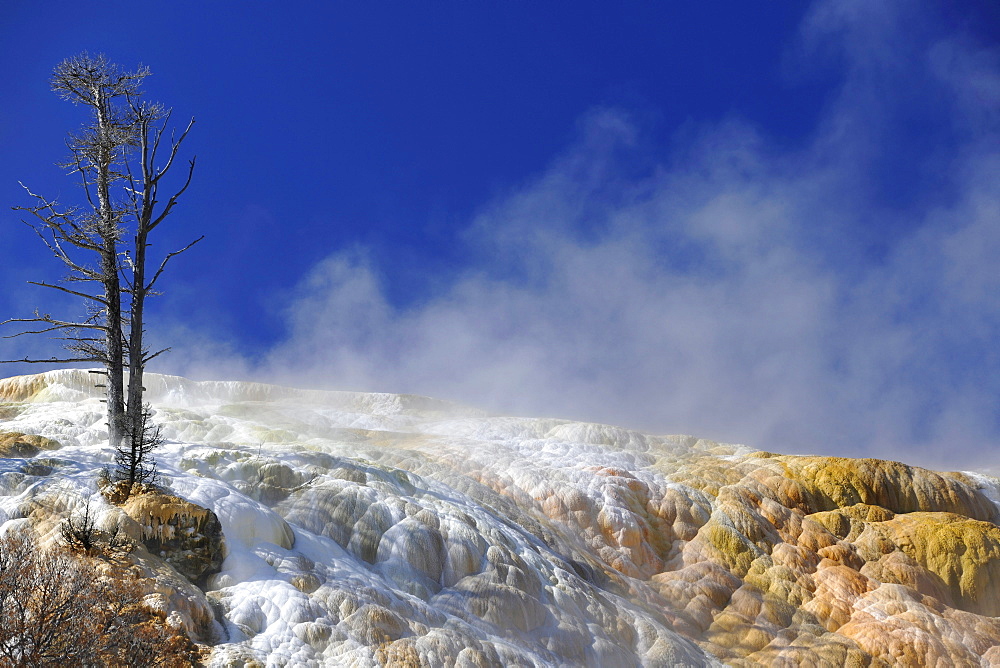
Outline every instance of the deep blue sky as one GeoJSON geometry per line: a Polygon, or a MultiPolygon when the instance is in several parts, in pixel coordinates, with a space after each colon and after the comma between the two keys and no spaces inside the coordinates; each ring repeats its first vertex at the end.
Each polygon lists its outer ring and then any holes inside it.
{"type": "MultiPolygon", "coordinates": [[[[197,117],[185,151],[199,156],[195,182],[156,244],[165,251],[203,233],[207,239],[173,266],[152,316],[178,351],[161,369],[197,375],[237,375],[332,387],[434,394],[519,412],[563,415],[740,441],[778,450],[896,453],[915,442],[933,461],[952,439],[969,438],[998,448],[997,304],[991,293],[993,262],[975,257],[996,242],[996,157],[999,9],[983,2],[531,2],[251,2],[163,3],[144,11],[133,3],[7,2],[1,11],[0,204],[27,204],[18,182],[71,202],[75,185],[53,165],[64,156],[64,134],[83,123],[82,112],[48,91],[48,75],[59,60],[88,49],[127,67],[148,64],[147,96],[173,107],[178,123],[197,117]],[[933,255],[955,247],[953,278],[933,255]]],[[[14,315],[51,298],[22,281],[53,276],[55,268],[14,212],[0,213],[0,315],[14,315]]]]}
{"type": "MultiPolygon", "coordinates": [[[[130,68],[141,62],[153,68],[148,95],[173,107],[180,121],[195,115],[198,125],[188,147],[200,157],[197,179],[175,223],[207,232],[199,257],[226,258],[199,268],[198,302],[214,320],[219,306],[241,319],[268,305],[271,291],[294,284],[308,267],[335,250],[358,242],[370,246],[392,278],[388,286],[395,300],[419,299],[427,281],[462,264],[463,249],[455,245],[455,234],[481,205],[540,171],[573,140],[578,119],[594,107],[611,106],[636,114],[651,136],[647,151],[660,154],[678,126],[738,116],[766,126],[779,140],[796,143],[813,131],[829,82],[814,72],[789,86],[784,63],[786,46],[804,11],[797,3],[634,3],[630,5],[543,3],[416,2],[332,3],[211,2],[192,10],[163,5],[148,17],[128,3],[103,3],[100,9],[67,3],[57,12],[33,2],[15,2],[3,19],[3,56],[8,103],[2,112],[4,154],[26,158],[3,161],[1,201],[19,203],[18,179],[39,189],[69,188],[54,168],[66,131],[80,124],[80,113],[47,90],[51,67],[65,57],[89,49],[130,68]]],[[[243,335],[249,347],[272,340],[278,323],[265,320],[243,335]]]]}

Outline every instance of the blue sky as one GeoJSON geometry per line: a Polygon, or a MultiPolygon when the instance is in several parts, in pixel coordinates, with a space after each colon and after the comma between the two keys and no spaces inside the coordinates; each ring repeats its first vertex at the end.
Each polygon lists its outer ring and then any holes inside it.
{"type": "MultiPolygon", "coordinates": [[[[52,66],[86,49],[129,67],[148,64],[147,96],[172,106],[178,123],[193,115],[198,120],[185,148],[199,159],[194,183],[156,244],[167,251],[203,233],[207,239],[173,265],[150,317],[155,336],[176,349],[156,370],[199,377],[249,378],[320,387],[430,394],[515,413],[569,417],[744,443],[776,451],[895,457],[939,467],[1000,466],[1000,278],[995,259],[1000,253],[1000,8],[988,0],[943,3],[846,1],[805,3],[249,2],[169,3],[145,15],[131,3],[6,3],[0,13],[0,70],[6,104],[0,106],[0,203],[27,204],[18,182],[70,202],[75,185],[53,165],[64,156],[64,134],[83,123],[82,113],[47,90],[52,66]]],[[[14,212],[0,213],[0,315],[75,307],[23,282],[58,277],[58,270],[14,212]]],[[[54,343],[18,340],[0,342],[2,357],[55,353],[54,343]]],[[[9,374],[40,370],[11,364],[9,374]]]]}

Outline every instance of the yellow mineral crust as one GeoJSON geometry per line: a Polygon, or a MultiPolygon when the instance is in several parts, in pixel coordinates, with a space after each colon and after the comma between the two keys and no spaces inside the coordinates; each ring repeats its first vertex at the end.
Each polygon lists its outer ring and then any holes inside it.
{"type": "Polygon", "coordinates": [[[123,510],[143,528],[143,538],[157,538],[163,540],[174,539],[178,525],[183,524],[203,525],[212,511],[169,494],[152,492],[144,494],[137,494],[130,497],[123,506],[123,510]]]}
{"type": "Polygon", "coordinates": [[[140,526],[142,540],[146,547],[153,555],[161,557],[185,577],[195,582],[219,570],[225,551],[220,521],[213,511],[170,494],[154,491],[133,495],[123,504],[122,511],[140,526]]]}
{"type": "Polygon", "coordinates": [[[29,435],[18,432],[8,432],[0,431],[0,457],[10,458],[15,457],[31,457],[43,450],[58,450],[61,446],[58,441],[37,435],[29,435]]]}
{"type": "Polygon", "coordinates": [[[915,580],[901,582],[924,593],[941,595],[943,586],[945,595],[942,601],[961,610],[993,617],[1000,616],[1000,527],[988,522],[979,521],[948,513],[911,513],[897,516],[890,521],[871,523],[858,538],[857,545],[869,562],[879,562],[899,550],[920,568],[913,570],[915,580]],[[880,554],[887,542],[895,549],[888,555],[880,554]]]}
{"type": "Polygon", "coordinates": [[[0,380],[0,400],[7,402],[18,402],[27,401],[31,399],[48,385],[47,375],[43,374],[18,376],[0,380]]]}
{"type": "Polygon", "coordinates": [[[661,452],[652,440],[643,451],[653,458],[649,469],[668,478],[668,484],[656,484],[638,468],[591,466],[575,482],[512,476],[493,480],[492,487],[522,504],[531,503],[548,520],[572,526],[609,568],[651,585],[673,627],[730,665],[841,666],[982,665],[977,657],[1000,655],[1000,542],[997,507],[962,473],[940,473],[891,461],[765,454],[712,456],[710,447],[692,453],[661,452]],[[968,633],[977,633],[976,652],[968,652],[968,633]]]}
{"type": "Polygon", "coordinates": [[[865,459],[783,456],[775,458],[786,465],[786,476],[802,483],[810,494],[810,504],[814,510],[829,510],[861,504],[883,507],[895,513],[907,513],[921,511],[954,513],[975,519],[990,521],[998,519],[996,507],[976,491],[964,475],[956,473],[940,473],[892,461],[865,459]]]}
{"type": "MultiPolygon", "coordinates": [[[[707,650],[732,665],[982,665],[979,656],[1000,656],[1000,542],[995,506],[964,475],[934,472],[884,460],[781,456],[757,453],[733,463],[719,461],[716,472],[706,459],[697,458],[696,480],[718,480],[711,517],[668,570],[651,577],[668,604],[680,608],[702,636],[692,636],[707,650]],[[969,652],[969,634],[976,634],[975,651],[969,652]]],[[[685,479],[682,469],[673,478],[685,479]]]]}

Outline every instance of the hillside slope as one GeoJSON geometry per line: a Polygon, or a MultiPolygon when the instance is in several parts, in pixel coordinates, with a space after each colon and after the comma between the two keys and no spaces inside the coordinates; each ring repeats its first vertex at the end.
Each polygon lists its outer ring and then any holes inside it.
{"type": "Polygon", "coordinates": [[[58,519],[79,511],[90,500],[105,524],[118,523],[138,539],[204,537],[208,508],[221,523],[221,562],[186,571],[196,550],[139,548],[130,558],[157,582],[149,597],[211,649],[210,665],[449,665],[472,666],[515,665],[802,665],[1000,665],[1000,480],[970,473],[938,473],[894,462],[777,455],[683,436],[656,436],[610,426],[551,419],[496,417],[462,406],[415,396],[306,391],[249,383],[201,382],[150,374],[147,395],[169,442],[157,454],[165,493],[117,508],[97,492],[96,473],[111,462],[99,393],[86,371],[66,370],[0,380],[0,531],[28,522],[54,541],[58,519]]]}

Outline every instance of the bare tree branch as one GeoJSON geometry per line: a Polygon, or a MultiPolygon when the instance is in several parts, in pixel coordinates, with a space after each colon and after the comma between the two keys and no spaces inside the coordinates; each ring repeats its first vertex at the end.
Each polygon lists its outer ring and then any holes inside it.
{"type": "MultiPolygon", "coordinates": [[[[185,129],[177,140],[172,142],[170,155],[164,166],[157,173],[154,180],[158,181],[162,176],[168,172],[171,167],[181,145],[195,123],[195,119],[191,118],[185,129]]],[[[156,143],[159,144],[159,136],[156,143]]],[[[167,118],[170,118],[168,113],[167,118]]]]}
{"type": "MultiPolygon", "coordinates": [[[[175,205],[178,199],[187,189],[191,182],[195,166],[196,158],[192,158],[189,162],[189,168],[187,178],[182,188],[171,196],[161,213],[148,227],[150,231],[159,225],[169,214],[175,205]]],[[[162,176],[162,171],[158,177],[162,176]]]]}
{"type": "Polygon", "coordinates": [[[168,352],[173,349],[169,347],[160,350],[155,353],[143,357],[143,364],[144,364],[164,353],[168,352]]]}
{"type": "Polygon", "coordinates": [[[202,236],[188,244],[188,245],[181,249],[170,253],[163,259],[160,266],[150,281],[145,287],[146,292],[150,291],[164,270],[168,262],[174,257],[188,250],[200,241],[204,239],[204,234],[202,236]]]}
{"type": "Polygon", "coordinates": [[[39,281],[28,281],[29,284],[45,287],[57,290],[89,300],[99,303],[105,306],[108,306],[108,301],[102,297],[88,294],[72,290],[61,286],[39,281]]]}
{"type": "Polygon", "coordinates": [[[84,358],[59,358],[53,357],[48,359],[40,359],[38,360],[25,358],[13,360],[0,360],[0,364],[15,363],[42,364],[56,364],[73,363],[96,362],[101,362],[105,360],[90,357],[84,358]]]}

